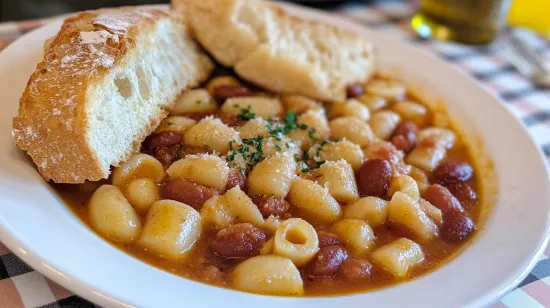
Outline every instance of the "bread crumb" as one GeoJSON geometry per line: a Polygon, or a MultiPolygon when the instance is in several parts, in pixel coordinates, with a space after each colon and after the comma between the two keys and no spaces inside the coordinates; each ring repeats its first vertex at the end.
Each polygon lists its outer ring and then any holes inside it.
{"type": "Polygon", "coordinates": [[[76,97],[76,95],[74,95],[65,101],[65,105],[70,107],[74,107],[76,106],[74,102],[74,100],[76,97]]]}
{"type": "MultiPolygon", "coordinates": [[[[130,22],[119,15],[104,15],[102,16],[97,16],[92,20],[92,24],[102,26],[106,28],[115,33],[123,34],[127,32],[127,29],[131,26],[130,22]]],[[[131,16],[127,16],[128,18],[131,16]]]]}
{"type": "Polygon", "coordinates": [[[61,62],[60,67],[63,68],[64,68],[72,62],[76,60],[77,58],[76,54],[71,56],[67,55],[61,59],[61,62]]]}
{"type": "Polygon", "coordinates": [[[106,43],[107,39],[111,34],[108,32],[104,30],[99,30],[101,31],[85,32],[86,31],[80,32],[80,39],[82,44],[102,44],[106,43]]]}
{"type": "Polygon", "coordinates": [[[67,119],[64,123],[65,126],[68,131],[72,131],[72,120],[74,119],[67,119]]]}
{"type": "Polygon", "coordinates": [[[36,132],[34,132],[33,128],[30,126],[29,125],[26,129],[26,132],[27,136],[32,138],[36,137],[36,132]]]}

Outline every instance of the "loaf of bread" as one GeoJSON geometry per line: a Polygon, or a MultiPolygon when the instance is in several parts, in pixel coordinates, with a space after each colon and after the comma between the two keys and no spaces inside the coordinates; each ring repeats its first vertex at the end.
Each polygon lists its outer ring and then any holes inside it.
{"type": "Polygon", "coordinates": [[[85,12],[66,19],[59,33],[45,47],[44,58],[32,75],[20,100],[19,114],[13,121],[14,138],[18,147],[30,155],[44,179],[60,183],[81,183],[87,180],[95,181],[109,176],[111,166],[116,166],[138,150],[142,141],[153,131],[167,114],[180,93],[187,88],[195,86],[206,79],[213,68],[212,62],[203,54],[190,37],[183,22],[172,18],[169,10],[161,7],[149,7],[135,8],[122,8],[85,12]]]}
{"type": "Polygon", "coordinates": [[[196,38],[213,57],[222,64],[233,68],[240,77],[272,91],[302,94],[325,101],[343,101],[346,96],[346,86],[358,82],[365,82],[371,75],[374,69],[373,46],[363,37],[319,22],[300,19],[273,5],[261,0],[172,0],[172,5],[175,11],[186,15],[196,38]]]}

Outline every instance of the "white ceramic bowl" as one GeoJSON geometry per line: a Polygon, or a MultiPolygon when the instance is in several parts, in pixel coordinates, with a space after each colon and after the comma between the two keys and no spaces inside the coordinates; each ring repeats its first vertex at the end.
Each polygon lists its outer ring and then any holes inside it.
{"type": "Polygon", "coordinates": [[[221,305],[228,307],[332,307],[337,305],[343,307],[476,307],[490,304],[521,280],[533,266],[535,259],[548,240],[550,204],[548,171],[538,149],[522,126],[496,99],[481,88],[475,81],[453,69],[443,62],[401,42],[396,41],[331,15],[292,6],[289,10],[304,17],[323,20],[349,29],[367,37],[377,46],[380,66],[392,70],[408,83],[423,86],[424,95],[443,99],[456,120],[465,128],[465,133],[475,141],[478,135],[484,142],[474,142],[477,151],[487,153],[493,160],[499,189],[498,202],[490,214],[484,228],[473,243],[456,258],[436,271],[407,283],[373,292],[340,297],[308,298],[268,297],[213,287],[178,277],[150,266],[119,251],[90,231],[66,208],[40,177],[29,160],[14,146],[11,133],[11,118],[16,115],[19,97],[36,63],[40,60],[44,41],[56,33],[61,23],[52,24],[28,34],[7,48],[0,56],[0,91],[3,99],[0,108],[0,211],[0,240],[31,266],[70,290],[100,305],[118,307],[138,306],[143,307],[174,307],[178,306],[211,307],[221,305]]]}

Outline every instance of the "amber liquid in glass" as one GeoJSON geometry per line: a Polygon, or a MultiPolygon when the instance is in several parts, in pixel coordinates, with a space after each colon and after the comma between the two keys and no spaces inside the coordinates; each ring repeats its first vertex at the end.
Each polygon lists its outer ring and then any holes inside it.
{"type": "Polygon", "coordinates": [[[418,13],[413,17],[412,26],[421,37],[429,38],[432,37],[443,40],[449,40],[469,44],[480,45],[487,44],[493,41],[503,24],[507,12],[510,5],[510,0],[421,0],[420,9],[418,13]]]}

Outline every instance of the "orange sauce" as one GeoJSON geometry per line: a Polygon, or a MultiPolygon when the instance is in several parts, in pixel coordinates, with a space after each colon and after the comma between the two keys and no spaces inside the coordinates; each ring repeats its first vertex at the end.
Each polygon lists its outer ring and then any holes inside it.
{"type": "MultiPolygon", "coordinates": [[[[306,296],[325,296],[368,291],[382,288],[410,280],[435,270],[450,260],[473,240],[475,235],[460,243],[450,244],[439,238],[421,245],[425,255],[425,260],[413,269],[406,278],[396,278],[373,266],[371,277],[365,280],[352,281],[338,275],[328,278],[312,278],[307,275],[305,268],[300,268],[304,284],[306,296]]],[[[181,262],[173,262],[154,255],[135,244],[121,244],[105,239],[119,249],[153,266],[179,276],[222,287],[231,287],[226,275],[221,280],[207,281],[204,276],[204,261],[209,258],[209,245],[215,237],[215,230],[203,230],[200,238],[187,258],[181,262]]],[[[86,226],[90,226],[87,204],[95,189],[101,185],[110,182],[107,180],[96,183],[87,183],[80,185],[53,185],[55,189],[68,206],[81,220],[86,226]]],[[[374,230],[376,236],[375,248],[406,235],[404,231],[393,228],[386,223],[374,230]]],[[[456,145],[448,151],[445,160],[458,160],[467,161],[473,166],[467,147],[458,139],[456,145]]],[[[470,204],[462,204],[479,230],[481,207],[477,202],[470,204]]],[[[479,185],[475,175],[467,182],[478,195],[477,201],[481,199],[479,185]]],[[[223,274],[229,274],[238,261],[233,261],[224,263],[223,274]]],[[[309,221],[318,230],[329,230],[330,226],[309,221]]],[[[420,101],[417,97],[408,96],[411,100],[420,101]]]]}

